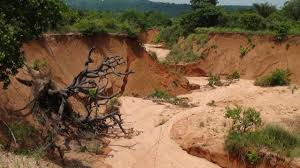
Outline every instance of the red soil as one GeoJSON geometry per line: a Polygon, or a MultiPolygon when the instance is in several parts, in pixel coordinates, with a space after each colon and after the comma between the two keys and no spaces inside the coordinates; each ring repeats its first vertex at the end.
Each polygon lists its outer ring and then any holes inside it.
{"type": "Polygon", "coordinates": [[[300,61],[299,57],[300,47],[300,36],[291,36],[285,41],[281,43],[275,42],[274,38],[271,36],[250,35],[234,33],[216,33],[209,35],[209,40],[206,45],[202,47],[194,43],[192,49],[196,52],[209,51],[205,59],[193,64],[185,65],[183,69],[187,71],[186,75],[193,76],[204,76],[211,72],[215,74],[226,75],[231,73],[236,70],[239,70],[242,78],[247,79],[256,79],[256,78],[267,74],[277,68],[289,69],[293,73],[292,78],[293,82],[300,84],[300,61]],[[242,59],[240,51],[240,46],[250,47],[249,51],[242,59]],[[248,39],[251,39],[251,43],[255,45],[252,49],[249,45],[248,39]],[[195,74],[196,70],[200,72],[199,74],[195,74]],[[193,70],[191,75],[189,69],[193,70]]]}
{"type": "MultiPolygon", "coordinates": [[[[45,61],[51,70],[53,78],[60,88],[70,83],[75,75],[76,75],[81,71],[87,56],[90,47],[95,45],[96,51],[93,56],[95,62],[99,62],[103,56],[121,55],[128,63],[127,67],[122,67],[134,71],[128,78],[123,81],[116,80],[112,84],[114,88],[123,88],[125,95],[145,96],[150,94],[155,88],[164,90],[174,95],[185,93],[189,90],[189,83],[185,78],[169,73],[165,68],[152,59],[140,44],[136,40],[124,36],[110,35],[99,35],[91,37],[86,37],[72,34],[74,35],[45,35],[40,39],[24,44],[23,48],[27,63],[32,66],[33,61],[37,59],[45,61]]],[[[21,108],[30,101],[31,97],[30,98],[31,93],[29,88],[19,83],[13,78],[8,90],[4,90],[0,89],[0,111],[8,111],[21,108]]],[[[21,78],[29,78],[25,71],[21,70],[17,76],[21,78]]],[[[5,117],[5,113],[1,113],[1,118],[5,117]]]]}

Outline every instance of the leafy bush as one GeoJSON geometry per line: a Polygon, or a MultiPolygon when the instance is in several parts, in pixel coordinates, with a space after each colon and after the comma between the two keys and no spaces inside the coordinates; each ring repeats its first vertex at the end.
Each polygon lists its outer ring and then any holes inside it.
{"type": "Polygon", "coordinates": [[[179,45],[174,45],[171,51],[167,57],[166,58],[166,62],[169,64],[187,63],[189,63],[197,61],[204,58],[203,55],[197,54],[196,54],[190,49],[183,49],[178,46],[179,45]]]}
{"type": "Polygon", "coordinates": [[[156,43],[162,42],[165,43],[167,48],[172,48],[173,45],[176,44],[180,36],[184,35],[183,34],[182,28],[179,25],[175,24],[174,25],[164,28],[163,28],[155,38],[154,41],[156,43]]]}
{"type": "Polygon", "coordinates": [[[219,75],[214,75],[210,73],[208,79],[208,85],[212,87],[217,86],[222,86],[222,83],[219,75]]]}
{"type": "Polygon", "coordinates": [[[264,19],[260,16],[254,13],[245,13],[247,14],[243,14],[240,19],[242,27],[249,30],[257,30],[264,29],[265,27],[264,23],[264,19]]]}
{"type": "Polygon", "coordinates": [[[262,121],[260,115],[261,114],[254,109],[255,108],[251,108],[243,109],[242,107],[238,106],[234,108],[231,108],[227,107],[225,117],[233,120],[233,123],[232,130],[238,132],[246,132],[252,130],[254,130],[260,126],[262,121]]]}
{"type": "Polygon", "coordinates": [[[240,72],[236,70],[230,74],[226,77],[228,81],[229,80],[240,79],[240,72]]]}
{"type": "Polygon", "coordinates": [[[226,118],[229,118],[233,120],[233,125],[226,138],[225,143],[225,150],[235,157],[243,157],[240,159],[246,160],[248,164],[253,165],[258,165],[265,153],[263,155],[261,149],[267,149],[269,150],[285,156],[291,156],[291,154],[295,155],[297,150],[300,149],[300,140],[298,136],[278,126],[269,125],[261,129],[259,126],[261,125],[261,121],[260,114],[252,108],[249,108],[245,110],[241,107],[237,107],[232,109],[226,107],[226,118]],[[243,116],[240,114],[243,113],[243,116]]]}
{"type": "Polygon", "coordinates": [[[260,15],[265,18],[269,16],[273,13],[276,12],[277,9],[275,8],[277,7],[270,4],[267,2],[258,4],[257,3],[253,4],[253,6],[259,15],[260,15]]]}
{"type": "Polygon", "coordinates": [[[290,79],[291,74],[289,70],[280,69],[276,69],[268,75],[264,76],[260,78],[256,79],[255,84],[256,86],[269,87],[278,86],[282,86],[289,85],[291,80],[290,79]]]}
{"type": "Polygon", "coordinates": [[[171,96],[167,93],[161,90],[157,89],[156,88],[152,94],[150,94],[150,97],[162,99],[169,99],[171,96]]]}
{"type": "Polygon", "coordinates": [[[183,30],[183,34],[186,35],[190,34],[190,33],[194,32],[195,28],[200,27],[209,27],[216,26],[218,25],[219,17],[221,17],[222,13],[220,9],[213,5],[207,4],[202,7],[190,12],[183,15],[180,21],[180,25],[182,26],[183,30]]]}
{"type": "Polygon", "coordinates": [[[275,39],[277,42],[281,42],[286,39],[289,32],[289,28],[290,30],[289,26],[285,23],[278,23],[273,26],[273,30],[275,33],[275,39]]]}

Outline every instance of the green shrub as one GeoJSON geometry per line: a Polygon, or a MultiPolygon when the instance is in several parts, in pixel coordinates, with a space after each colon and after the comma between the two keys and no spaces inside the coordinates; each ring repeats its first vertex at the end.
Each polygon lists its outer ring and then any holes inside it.
{"type": "Polygon", "coordinates": [[[244,47],[245,46],[240,45],[240,56],[242,59],[245,55],[246,57],[246,55],[249,51],[249,49],[244,47]]]}
{"type": "Polygon", "coordinates": [[[273,30],[275,33],[275,39],[277,42],[281,42],[285,40],[287,38],[289,31],[290,28],[289,27],[286,23],[278,23],[274,25],[273,30]]]}
{"type": "Polygon", "coordinates": [[[222,83],[219,75],[214,75],[210,73],[208,79],[208,85],[212,87],[217,86],[222,86],[223,84],[222,83]]]}
{"type": "Polygon", "coordinates": [[[289,70],[280,69],[276,69],[270,74],[257,79],[256,78],[255,84],[256,86],[269,87],[278,86],[282,86],[289,85],[291,80],[290,79],[291,74],[289,70]]]}
{"type": "Polygon", "coordinates": [[[169,99],[171,96],[167,93],[161,90],[157,89],[156,88],[152,94],[151,93],[149,97],[163,99],[169,99]]]}
{"type": "Polygon", "coordinates": [[[240,72],[236,70],[230,74],[226,77],[227,80],[231,80],[240,79],[240,72]]]}
{"type": "Polygon", "coordinates": [[[226,112],[225,117],[233,120],[233,123],[232,130],[238,132],[246,132],[252,130],[254,130],[260,126],[262,121],[260,115],[261,114],[254,109],[255,108],[251,108],[243,109],[242,107],[238,106],[234,108],[232,108],[226,107],[226,112]]]}
{"type": "Polygon", "coordinates": [[[260,30],[265,28],[264,21],[263,17],[259,16],[258,14],[252,13],[245,13],[247,14],[243,14],[240,19],[242,27],[249,30],[260,30]]]}
{"type": "Polygon", "coordinates": [[[178,45],[174,45],[172,48],[171,52],[169,54],[166,58],[166,62],[170,64],[187,63],[195,62],[201,59],[204,59],[205,56],[201,54],[197,54],[192,51],[192,49],[183,49],[178,45]]]}
{"type": "Polygon", "coordinates": [[[169,103],[175,105],[177,105],[181,107],[190,107],[190,105],[188,103],[187,99],[183,98],[179,98],[175,96],[172,96],[167,93],[164,91],[158,89],[154,89],[156,90],[151,94],[148,97],[156,99],[160,99],[158,100],[153,100],[156,102],[164,102],[169,103]]]}
{"type": "Polygon", "coordinates": [[[46,67],[47,67],[47,63],[44,61],[37,59],[35,59],[32,64],[32,68],[37,71],[38,71],[46,67]]]}
{"type": "Polygon", "coordinates": [[[252,165],[256,165],[260,163],[261,157],[265,154],[260,154],[262,151],[262,149],[266,149],[270,151],[275,152],[280,155],[287,156],[299,156],[300,142],[299,135],[290,132],[278,126],[267,125],[267,126],[261,129],[261,121],[260,114],[256,110],[252,108],[248,108],[244,110],[242,107],[237,107],[233,108],[226,108],[226,113],[225,117],[233,120],[233,125],[226,138],[225,143],[225,150],[235,157],[243,157],[240,159],[246,160],[248,164],[252,165]],[[244,114],[241,116],[242,112],[244,114]]]}

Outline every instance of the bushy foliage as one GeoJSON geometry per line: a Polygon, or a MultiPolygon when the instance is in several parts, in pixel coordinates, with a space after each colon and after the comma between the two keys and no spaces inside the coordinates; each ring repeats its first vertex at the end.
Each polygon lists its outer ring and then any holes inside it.
{"type": "Polygon", "coordinates": [[[300,19],[300,1],[298,0],[288,0],[284,5],[283,10],[288,17],[297,21],[300,19]]]}
{"type": "Polygon", "coordinates": [[[203,7],[203,6],[207,5],[207,4],[216,6],[218,4],[218,0],[190,0],[191,5],[193,9],[195,9],[203,7]]]}
{"type": "Polygon", "coordinates": [[[255,13],[246,13],[242,15],[240,19],[242,27],[249,30],[259,30],[264,28],[265,27],[263,18],[259,15],[255,13]]]}
{"type": "Polygon", "coordinates": [[[275,152],[281,155],[289,156],[300,147],[300,140],[298,136],[278,126],[269,125],[263,128],[260,127],[262,121],[260,117],[260,113],[252,108],[243,109],[242,107],[237,107],[232,109],[228,108],[226,110],[226,118],[229,118],[233,120],[233,125],[226,138],[225,143],[225,150],[235,157],[241,157],[241,159],[246,160],[248,164],[253,165],[259,164],[262,159],[263,155],[261,150],[264,149],[275,152]],[[243,116],[240,115],[243,113],[243,116]]]}
{"type": "Polygon", "coordinates": [[[0,55],[0,82],[3,82],[5,88],[7,87],[10,81],[9,76],[16,74],[18,70],[23,64],[24,60],[20,51],[21,46],[24,41],[30,40],[39,36],[43,32],[52,29],[56,28],[59,22],[63,20],[62,12],[65,7],[61,0],[46,0],[48,1],[38,0],[18,1],[2,0],[0,3],[0,44],[1,48],[0,55]]]}
{"type": "Polygon", "coordinates": [[[240,79],[240,72],[236,70],[234,71],[226,77],[228,79],[226,80],[231,80],[240,79]]]}
{"type": "Polygon", "coordinates": [[[276,69],[268,75],[264,76],[260,78],[256,79],[255,84],[256,86],[269,87],[278,86],[282,86],[289,85],[291,80],[290,81],[291,72],[290,74],[289,70],[280,69],[276,69]]]}
{"type": "Polygon", "coordinates": [[[182,26],[183,32],[184,35],[188,35],[190,33],[194,32],[195,28],[200,27],[208,27],[217,26],[218,24],[219,19],[222,15],[222,14],[221,10],[217,7],[213,5],[207,4],[202,7],[198,8],[191,12],[187,13],[181,17],[180,24],[182,26]]]}
{"type": "Polygon", "coordinates": [[[277,7],[270,4],[267,2],[263,3],[257,4],[259,3],[252,4],[259,15],[265,18],[269,16],[273,13],[276,12],[277,9],[275,8],[277,7]]]}
{"type": "Polygon", "coordinates": [[[158,43],[160,42],[165,43],[167,48],[172,48],[173,45],[176,44],[179,38],[179,37],[183,35],[182,27],[179,26],[179,24],[174,24],[174,25],[161,29],[161,30],[155,39],[154,42],[158,43]]]}
{"type": "Polygon", "coordinates": [[[255,110],[254,108],[250,108],[244,109],[242,107],[238,106],[234,108],[231,108],[227,107],[225,117],[233,120],[233,123],[232,130],[238,132],[246,132],[252,130],[254,130],[261,125],[262,119],[261,121],[260,113],[255,110]]]}
{"type": "Polygon", "coordinates": [[[208,85],[212,87],[217,86],[222,86],[223,84],[221,81],[221,79],[219,75],[215,75],[211,73],[210,73],[207,80],[208,80],[208,85]]]}
{"type": "MultiPolygon", "coordinates": [[[[76,21],[71,24],[66,24],[59,29],[63,32],[79,32],[89,36],[99,33],[122,33],[127,34],[132,37],[136,37],[140,32],[148,28],[166,26],[170,24],[170,19],[166,16],[162,14],[154,12],[148,12],[144,13],[138,12],[134,10],[126,10],[126,11],[115,13],[97,11],[87,12],[83,12],[81,17],[75,19],[76,21]]],[[[66,19],[69,20],[71,19],[66,19]]]]}

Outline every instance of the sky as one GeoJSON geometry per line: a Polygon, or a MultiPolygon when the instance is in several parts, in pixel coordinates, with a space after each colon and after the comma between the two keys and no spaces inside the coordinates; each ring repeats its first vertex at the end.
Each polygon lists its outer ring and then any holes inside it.
{"type": "MultiPolygon", "coordinates": [[[[253,3],[257,3],[268,2],[274,5],[278,6],[282,6],[287,0],[219,0],[219,4],[224,5],[252,5],[253,3]]],[[[189,3],[189,0],[152,0],[150,1],[163,2],[180,3],[189,3]]]]}

